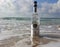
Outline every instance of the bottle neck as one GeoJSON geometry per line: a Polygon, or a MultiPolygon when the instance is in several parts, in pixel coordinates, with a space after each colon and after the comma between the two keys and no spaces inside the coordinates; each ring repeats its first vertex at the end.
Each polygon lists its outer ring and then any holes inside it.
{"type": "Polygon", "coordinates": [[[37,7],[34,7],[33,9],[33,13],[36,14],[38,10],[37,11],[37,7]]]}
{"type": "Polygon", "coordinates": [[[37,12],[37,8],[35,6],[34,10],[35,14],[37,12]]]}

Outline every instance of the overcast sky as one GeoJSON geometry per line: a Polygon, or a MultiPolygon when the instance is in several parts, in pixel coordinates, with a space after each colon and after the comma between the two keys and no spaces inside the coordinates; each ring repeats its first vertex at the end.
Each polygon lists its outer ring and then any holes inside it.
{"type": "MultiPolygon", "coordinates": [[[[31,17],[33,13],[33,1],[35,0],[0,0],[0,17],[31,17]]],[[[36,0],[38,3],[38,13],[40,17],[49,17],[50,18],[51,17],[60,18],[60,0],[36,0]]]]}

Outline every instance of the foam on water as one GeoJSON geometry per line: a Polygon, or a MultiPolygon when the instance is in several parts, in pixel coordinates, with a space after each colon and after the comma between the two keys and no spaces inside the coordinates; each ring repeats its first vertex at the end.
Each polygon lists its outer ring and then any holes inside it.
{"type": "MultiPolygon", "coordinates": [[[[31,34],[31,22],[27,21],[22,21],[10,20],[0,20],[0,40],[3,40],[7,38],[11,38],[9,37],[16,35],[14,36],[21,34],[26,34],[24,33],[31,34]]],[[[57,27],[57,25],[40,25],[40,33],[44,34],[42,33],[46,34],[44,33],[49,34],[49,33],[52,34],[50,33],[60,34],[59,32],[60,32],[57,27]]],[[[53,42],[50,43],[45,45],[41,45],[41,47],[49,47],[47,46],[53,47],[55,44],[56,46],[55,47],[59,47],[60,45],[59,46],[60,42],[54,43],[55,42],[51,43],[53,42]],[[52,45],[52,44],[53,44],[54,45],[52,45]]],[[[32,34],[33,34],[33,33],[32,32],[32,34]]]]}

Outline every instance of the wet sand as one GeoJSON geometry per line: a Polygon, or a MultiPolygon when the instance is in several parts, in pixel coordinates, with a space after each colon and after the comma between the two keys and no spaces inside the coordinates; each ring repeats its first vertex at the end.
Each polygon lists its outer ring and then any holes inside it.
{"type": "Polygon", "coordinates": [[[40,37],[35,37],[33,40],[34,45],[33,43],[32,47],[38,47],[39,45],[43,45],[47,44],[51,42],[57,42],[57,40],[49,39],[41,37],[39,38],[40,37]]]}
{"type": "Polygon", "coordinates": [[[14,45],[16,45],[14,44],[23,38],[19,38],[18,36],[13,36],[15,37],[8,38],[10,39],[0,40],[0,47],[10,47],[14,45]]]}
{"type": "MultiPolygon", "coordinates": [[[[13,36],[7,39],[1,40],[0,41],[0,47],[32,47],[31,42],[30,38],[31,40],[30,35],[31,34],[27,35],[25,34],[23,35],[21,36],[23,37],[19,36],[13,36]]],[[[45,38],[44,37],[40,37],[38,42],[37,40],[35,44],[37,44],[33,47],[40,47],[41,45],[45,45],[50,43],[51,42],[56,42],[54,43],[59,42],[57,40],[45,38]],[[39,44],[39,42],[40,42],[40,43],[39,44]]]]}
{"type": "Polygon", "coordinates": [[[25,38],[27,39],[24,39],[16,43],[17,44],[13,47],[32,47],[31,43],[30,38],[25,38]]]}
{"type": "MultiPolygon", "coordinates": [[[[13,36],[7,39],[7,38],[3,40],[0,40],[0,47],[15,47],[15,46],[17,43],[17,42],[21,42],[19,41],[23,42],[21,41],[27,38],[30,38],[30,35],[22,35],[22,37],[20,36],[13,36]]],[[[19,47],[17,45],[16,47],[19,47]]],[[[23,43],[22,42],[22,44],[23,44],[23,43]]],[[[28,44],[27,43],[27,45],[28,45],[28,44]]]]}
{"type": "Polygon", "coordinates": [[[36,36],[35,36],[31,39],[33,39],[32,44],[33,42],[32,47],[37,47],[35,46],[39,45],[40,41],[40,37],[36,36]]]}

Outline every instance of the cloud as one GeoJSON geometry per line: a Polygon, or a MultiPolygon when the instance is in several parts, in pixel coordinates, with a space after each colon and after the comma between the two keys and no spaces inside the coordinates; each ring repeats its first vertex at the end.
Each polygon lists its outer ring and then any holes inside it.
{"type": "Polygon", "coordinates": [[[21,0],[17,1],[17,0],[13,3],[15,5],[16,9],[20,11],[21,12],[31,11],[30,10],[31,7],[30,7],[32,4],[32,0],[21,0]]]}
{"type": "Polygon", "coordinates": [[[15,16],[13,17],[18,16],[18,17],[21,16],[27,16],[31,14],[31,10],[32,6],[31,8],[33,1],[34,0],[0,0],[0,17],[8,17],[13,16],[11,17],[15,16]]]}
{"type": "Polygon", "coordinates": [[[48,11],[54,13],[56,12],[60,12],[60,0],[56,3],[51,5],[51,6],[53,8],[48,11]]]}
{"type": "Polygon", "coordinates": [[[60,0],[57,1],[59,2],[55,3],[49,3],[47,2],[41,3],[41,7],[39,11],[41,12],[39,13],[41,16],[42,17],[52,17],[59,18],[60,16],[60,0]]]}
{"type": "MultiPolygon", "coordinates": [[[[25,17],[26,16],[27,17],[31,17],[33,13],[33,0],[0,0],[0,17],[25,17]]],[[[38,13],[40,17],[60,17],[60,0],[58,0],[58,1],[54,3],[50,3],[46,2],[47,1],[40,3],[42,2],[38,2],[38,13]]]]}

